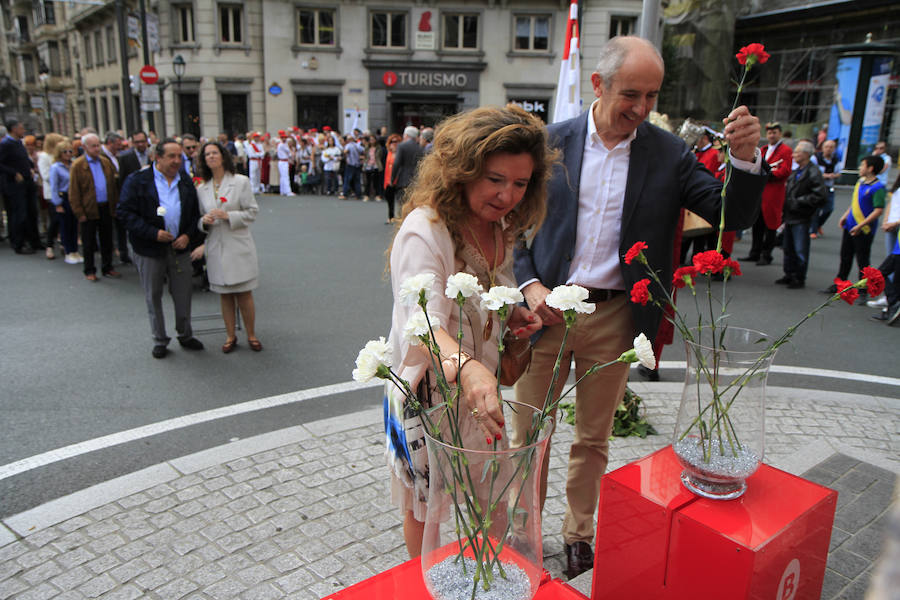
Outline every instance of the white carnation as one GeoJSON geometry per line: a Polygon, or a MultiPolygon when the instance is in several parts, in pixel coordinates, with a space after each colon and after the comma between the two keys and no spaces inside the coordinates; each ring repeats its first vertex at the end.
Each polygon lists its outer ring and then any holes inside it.
{"type": "Polygon", "coordinates": [[[562,311],[573,310],[578,313],[589,314],[593,313],[596,307],[593,303],[585,302],[588,297],[588,290],[578,285],[561,285],[554,288],[546,297],[545,302],[548,306],[562,311]]]}
{"type": "Polygon", "coordinates": [[[390,367],[392,364],[392,352],[390,347],[386,342],[384,337],[381,337],[377,340],[370,340],[360,351],[356,360],[356,364],[357,368],[353,370],[352,375],[354,380],[363,383],[370,381],[377,376],[377,372],[380,366],[390,367]]]}
{"type": "MultiPolygon", "coordinates": [[[[410,317],[403,328],[403,337],[409,344],[414,346],[422,343],[420,337],[429,333],[428,321],[423,310],[419,307],[410,317]]],[[[431,324],[434,329],[440,328],[440,323],[439,318],[430,315],[431,324]]]]}
{"type": "Polygon", "coordinates": [[[645,335],[644,333],[640,333],[633,341],[634,350],[639,361],[643,366],[649,369],[656,369],[656,360],[651,343],[645,335]]]}
{"type": "Polygon", "coordinates": [[[414,306],[418,304],[420,292],[424,290],[426,302],[430,300],[434,297],[434,292],[433,288],[435,281],[435,275],[431,273],[423,273],[409,277],[403,281],[399,291],[399,299],[402,305],[407,306],[414,306]]]}
{"type": "Polygon", "coordinates": [[[516,288],[504,286],[494,286],[485,293],[481,293],[481,306],[483,310],[496,311],[507,305],[514,305],[520,302],[524,301],[524,297],[520,291],[516,288]]]}
{"type": "Polygon", "coordinates": [[[460,293],[464,298],[468,298],[483,291],[482,287],[475,276],[464,272],[459,272],[449,277],[446,286],[445,295],[455,301],[460,293]]]}

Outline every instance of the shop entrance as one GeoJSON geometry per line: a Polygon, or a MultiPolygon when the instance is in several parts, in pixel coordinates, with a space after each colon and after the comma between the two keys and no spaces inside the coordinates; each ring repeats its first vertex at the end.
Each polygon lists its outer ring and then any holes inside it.
{"type": "Polygon", "coordinates": [[[410,101],[403,100],[391,102],[391,131],[400,132],[408,125],[419,127],[433,127],[445,117],[455,114],[459,111],[459,104],[455,102],[436,103],[432,102],[410,101]]]}

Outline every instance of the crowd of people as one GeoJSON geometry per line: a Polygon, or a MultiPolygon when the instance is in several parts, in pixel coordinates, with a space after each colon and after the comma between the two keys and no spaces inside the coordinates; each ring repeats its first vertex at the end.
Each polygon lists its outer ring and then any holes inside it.
{"type": "MultiPolygon", "coordinates": [[[[773,250],[778,246],[783,252],[783,275],[773,282],[789,289],[805,288],[813,241],[827,235],[825,225],[834,210],[835,183],[846,166],[837,149],[837,142],[824,135],[796,140],[784,132],[780,123],[770,122],[765,125],[766,143],[760,150],[771,172],[764,188],[760,214],[753,226],[750,252],[739,260],[763,266],[773,263],[773,250]]],[[[872,153],[859,159],[859,179],[854,186],[850,206],[838,220],[837,227],[841,233],[840,261],[835,278],[847,280],[855,259],[858,272],[870,265],[872,243],[879,229],[883,232],[886,257],[878,268],[893,283],[894,263],[900,253],[897,236],[900,225],[900,200],[891,202],[891,197],[900,187],[900,175],[889,188],[888,180],[891,164],[886,142],[882,139],[874,145],[872,153]]],[[[693,149],[697,160],[723,180],[725,171],[724,151],[717,131],[706,127],[693,149]]],[[[900,297],[890,295],[895,285],[879,298],[869,299],[864,290],[855,303],[882,309],[872,318],[890,324],[900,322],[900,297]]],[[[686,222],[682,230],[685,236],[681,243],[680,264],[689,263],[688,251],[693,242],[695,253],[714,248],[717,237],[716,227],[703,235],[688,237],[686,222]]],[[[730,255],[737,232],[727,231],[723,234],[723,250],[730,255]]],[[[836,293],[837,285],[833,283],[822,289],[824,293],[836,293]]]]}

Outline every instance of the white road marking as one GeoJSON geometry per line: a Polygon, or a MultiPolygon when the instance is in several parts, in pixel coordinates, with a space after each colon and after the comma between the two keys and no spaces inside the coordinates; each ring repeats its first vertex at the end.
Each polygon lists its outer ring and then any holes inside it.
{"type": "MultiPolygon", "coordinates": [[[[377,381],[366,384],[348,382],[324,386],[251,401],[188,415],[120,432],[74,444],[29,457],[0,467],[0,480],[14,476],[30,470],[95,451],[153,436],[162,433],[220,419],[346,392],[383,386],[383,382],[377,381]]],[[[842,371],[801,367],[775,365],[770,368],[770,373],[831,378],[893,386],[900,386],[900,379],[888,377],[842,371]]],[[[684,369],[686,364],[682,361],[660,361],[660,369],[684,369]]]]}
{"type": "Polygon", "coordinates": [[[0,467],[0,480],[62,460],[185,427],[265,409],[351,391],[382,386],[382,381],[365,384],[350,382],[324,386],[246,402],[183,416],[143,426],[74,444],[29,457],[0,467]]]}

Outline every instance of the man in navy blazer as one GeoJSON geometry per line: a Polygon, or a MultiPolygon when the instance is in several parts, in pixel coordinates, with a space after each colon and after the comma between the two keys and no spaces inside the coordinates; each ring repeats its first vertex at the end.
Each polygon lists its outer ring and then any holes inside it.
{"type": "MultiPolygon", "coordinates": [[[[596,362],[615,360],[641,331],[652,341],[657,332],[662,312],[654,306],[629,303],[629,291],[635,282],[646,277],[642,264],[624,265],[623,255],[637,240],[648,243],[644,254],[663,282],[671,282],[673,239],[681,208],[688,208],[713,223],[719,222],[721,184],[699,163],[682,140],[644,121],[657,100],[664,73],[663,61],[655,47],[638,37],[617,37],[607,43],[591,79],[596,99],[588,111],[575,118],[548,127],[551,144],[563,151],[564,159],[549,182],[547,218],[529,246],[516,250],[514,267],[516,278],[530,308],[542,317],[544,328],[534,345],[531,366],[516,385],[516,399],[537,407],[543,403],[564,330],[560,313],[545,304],[546,295],[558,284],[577,284],[587,288],[597,309],[590,315],[580,315],[567,345],[555,394],[561,393],[573,356],[578,377],[596,362]]],[[[592,541],[600,481],[608,461],[608,441],[615,411],[623,396],[629,367],[621,363],[590,376],[577,388],[575,437],[570,453],[567,486],[567,509],[563,524],[568,576],[573,577],[593,566],[592,541]]],[[[762,189],[766,181],[757,148],[760,135],[758,120],[743,106],[730,113],[725,129],[735,166],[726,202],[726,230],[750,227],[758,214],[762,189]]],[[[513,416],[512,446],[521,445],[531,424],[524,410],[513,416]]],[[[546,468],[541,495],[546,497],[546,468]]]]}
{"type": "Polygon", "coordinates": [[[157,145],[156,160],[150,168],[137,171],[126,178],[121,192],[117,215],[128,230],[137,269],[144,291],[154,343],[152,354],[156,359],[165,357],[170,339],[166,334],[162,304],[163,286],[167,280],[175,309],[176,321],[175,325],[180,345],[188,350],[203,350],[203,344],[192,335],[191,322],[191,249],[200,243],[204,234],[198,228],[200,213],[196,189],[192,181],[182,170],[182,147],[175,139],[167,138],[157,145]]]}

